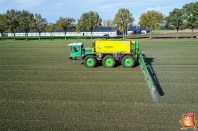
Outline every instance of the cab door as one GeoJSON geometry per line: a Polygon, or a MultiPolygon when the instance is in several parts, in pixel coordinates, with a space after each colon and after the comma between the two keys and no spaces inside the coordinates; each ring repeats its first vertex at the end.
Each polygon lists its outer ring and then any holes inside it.
{"type": "Polygon", "coordinates": [[[71,47],[72,53],[72,57],[77,58],[81,58],[82,54],[82,47],[79,45],[71,47]]]}

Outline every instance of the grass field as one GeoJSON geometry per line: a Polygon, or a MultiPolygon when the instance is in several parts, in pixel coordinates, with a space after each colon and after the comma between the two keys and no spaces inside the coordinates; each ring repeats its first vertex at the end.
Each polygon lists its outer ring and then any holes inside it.
{"type": "Polygon", "coordinates": [[[152,34],[162,34],[170,31],[168,30],[154,30],[153,29],[152,34]]]}
{"type": "MultiPolygon", "coordinates": [[[[81,60],[77,61],[71,61],[68,59],[70,51],[68,43],[74,41],[70,40],[65,41],[61,40],[49,41],[0,41],[0,129],[3,131],[35,131],[42,130],[61,131],[59,130],[70,131],[108,130],[117,131],[173,131],[180,130],[181,126],[179,122],[183,114],[190,112],[195,113],[195,120],[198,113],[198,85],[197,81],[198,75],[198,40],[167,40],[139,40],[141,49],[146,54],[148,64],[152,66],[159,81],[159,87],[161,87],[165,95],[160,97],[160,103],[155,103],[151,98],[149,90],[139,66],[131,69],[126,69],[119,65],[114,68],[108,69],[101,66],[91,69],[84,67],[81,60]]],[[[87,46],[91,46],[91,40],[83,40],[87,46]]]]}

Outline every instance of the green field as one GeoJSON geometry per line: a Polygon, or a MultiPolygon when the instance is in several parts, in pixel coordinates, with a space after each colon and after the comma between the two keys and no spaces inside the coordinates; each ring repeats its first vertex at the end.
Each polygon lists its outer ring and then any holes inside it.
{"type": "Polygon", "coordinates": [[[170,31],[168,30],[154,30],[153,29],[152,34],[160,34],[170,31]]]}
{"type": "MultiPolygon", "coordinates": [[[[143,50],[147,57],[147,61],[153,68],[159,82],[158,87],[161,87],[164,94],[160,99],[160,103],[154,103],[151,97],[149,89],[139,66],[129,69],[118,65],[114,68],[104,68],[102,65],[92,69],[84,67],[81,60],[77,61],[71,61],[68,59],[70,51],[68,43],[75,40],[61,40],[49,41],[45,40],[39,41],[8,41],[0,41],[0,129],[3,131],[37,131],[41,130],[60,131],[62,130],[67,131],[109,130],[116,131],[173,131],[180,130],[181,126],[179,122],[183,114],[191,112],[195,113],[195,120],[198,116],[198,89],[198,40],[167,40],[139,40],[140,44],[140,49],[143,50]]],[[[86,46],[91,46],[91,40],[82,40],[86,46]]]]}

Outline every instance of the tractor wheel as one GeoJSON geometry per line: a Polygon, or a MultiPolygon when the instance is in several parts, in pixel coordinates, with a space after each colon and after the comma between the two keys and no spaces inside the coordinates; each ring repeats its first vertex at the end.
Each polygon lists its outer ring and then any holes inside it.
{"type": "Polygon", "coordinates": [[[89,68],[91,68],[95,67],[96,63],[96,58],[94,56],[90,55],[89,55],[85,57],[84,60],[84,65],[89,68]]]}
{"type": "Polygon", "coordinates": [[[113,56],[109,55],[105,56],[102,60],[102,62],[104,67],[111,68],[115,66],[115,60],[113,56]]]}
{"type": "Polygon", "coordinates": [[[135,64],[135,58],[130,55],[127,55],[123,57],[121,61],[123,67],[128,68],[130,68],[134,66],[135,64]]]}

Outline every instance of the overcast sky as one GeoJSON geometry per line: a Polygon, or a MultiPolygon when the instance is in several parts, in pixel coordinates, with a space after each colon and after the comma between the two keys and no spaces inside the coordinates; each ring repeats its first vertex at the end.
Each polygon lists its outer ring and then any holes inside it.
{"type": "Polygon", "coordinates": [[[113,20],[115,15],[121,7],[122,8],[128,8],[132,14],[135,19],[135,20],[134,24],[138,24],[139,18],[141,14],[149,10],[154,10],[159,11],[166,15],[175,8],[182,8],[182,6],[188,3],[198,1],[196,0],[0,0],[0,14],[4,13],[8,10],[12,9],[21,10],[27,10],[31,12],[29,13],[40,13],[44,19],[45,17],[49,23],[50,22],[55,23],[59,18],[60,17],[72,17],[77,20],[84,13],[92,10],[98,12],[98,13],[103,20],[105,20],[109,19],[113,20]]]}

